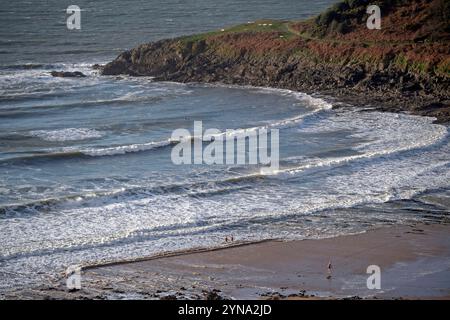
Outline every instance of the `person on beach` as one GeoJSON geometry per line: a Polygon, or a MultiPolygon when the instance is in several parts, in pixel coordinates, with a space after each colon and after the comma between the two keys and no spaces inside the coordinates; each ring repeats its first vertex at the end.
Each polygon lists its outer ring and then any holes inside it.
{"type": "Polygon", "coordinates": [[[332,275],[332,263],[330,258],[328,265],[328,272],[327,279],[331,279],[332,275]]]}

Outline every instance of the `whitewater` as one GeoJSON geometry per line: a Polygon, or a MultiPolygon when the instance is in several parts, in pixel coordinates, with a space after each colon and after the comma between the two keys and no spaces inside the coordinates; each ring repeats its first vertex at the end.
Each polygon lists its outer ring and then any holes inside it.
{"type": "Polygon", "coordinates": [[[332,99],[279,89],[195,84],[159,83],[150,78],[101,77],[86,63],[78,65],[60,65],[61,68],[82,70],[89,77],[80,80],[52,78],[48,73],[54,66],[17,67],[3,68],[0,77],[3,92],[0,104],[0,126],[0,239],[1,291],[50,279],[70,265],[132,258],[186,248],[216,246],[229,233],[237,239],[249,241],[271,238],[294,239],[317,238],[362,232],[377,226],[416,221],[437,221],[448,216],[448,204],[441,200],[448,198],[450,152],[447,126],[433,124],[433,119],[409,115],[362,111],[358,108],[333,109],[332,99]],[[208,128],[234,129],[231,134],[273,128],[280,129],[280,170],[268,173],[260,165],[173,165],[169,154],[176,142],[170,139],[172,131],[178,128],[192,128],[194,120],[202,120],[208,128]],[[19,86],[28,88],[20,93],[19,86]]]}

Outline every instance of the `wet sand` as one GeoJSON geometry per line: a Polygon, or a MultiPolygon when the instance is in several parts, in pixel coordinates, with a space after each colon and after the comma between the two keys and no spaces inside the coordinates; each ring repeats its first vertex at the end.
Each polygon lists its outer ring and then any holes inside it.
{"type": "Polygon", "coordinates": [[[82,273],[82,290],[71,292],[66,288],[64,279],[57,283],[30,290],[23,290],[12,295],[13,298],[50,299],[209,299],[223,298],[228,299],[342,299],[346,298],[385,299],[411,298],[430,299],[450,299],[450,225],[421,225],[384,227],[360,234],[317,240],[283,241],[272,240],[248,244],[236,241],[231,245],[224,244],[214,249],[196,249],[184,252],[176,252],[129,262],[124,261],[102,265],[84,267],[82,273]],[[366,283],[369,276],[366,272],[369,265],[378,265],[381,269],[381,289],[368,289],[366,283]],[[330,260],[332,264],[331,279],[327,267],[330,260]]]}

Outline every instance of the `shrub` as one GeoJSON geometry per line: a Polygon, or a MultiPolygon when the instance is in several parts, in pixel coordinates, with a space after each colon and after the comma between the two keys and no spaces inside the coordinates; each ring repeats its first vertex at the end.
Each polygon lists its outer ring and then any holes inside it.
{"type": "Polygon", "coordinates": [[[331,8],[326,11],[318,16],[318,18],[316,21],[318,25],[329,25],[337,15],[335,11],[331,8]]]}

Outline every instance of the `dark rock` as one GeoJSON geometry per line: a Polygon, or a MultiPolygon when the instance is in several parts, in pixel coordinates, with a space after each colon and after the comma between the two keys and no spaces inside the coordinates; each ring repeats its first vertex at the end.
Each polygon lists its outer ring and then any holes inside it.
{"type": "Polygon", "coordinates": [[[103,66],[105,65],[96,64],[92,65],[92,69],[97,70],[101,70],[105,67],[103,66]]]}
{"type": "Polygon", "coordinates": [[[51,74],[54,77],[58,77],[71,78],[76,77],[74,78],[87,77],[82,72],[76,71],[72,72],[66,71],[52,71],[51,74]]]}
{"type": "Polygon", "coordinates": [[[352,296],[350,297],[346,297],[341,300],[362,300],[362,298],[358,296],[352,296]]]}
{"type": "Polygon", "coordinates": [[[177,300],[177,297],[174,295],[169,295],[161,297],[160,296],[160,300],[177,300]]]}
{"type": "Polygon", "coordinates": [[[211,291],[206,293],[205,298],[205,300],[223,300],[223,296],[222,298],[217,292],[218,292],[217,290],[213,290],[211,291]]]}

